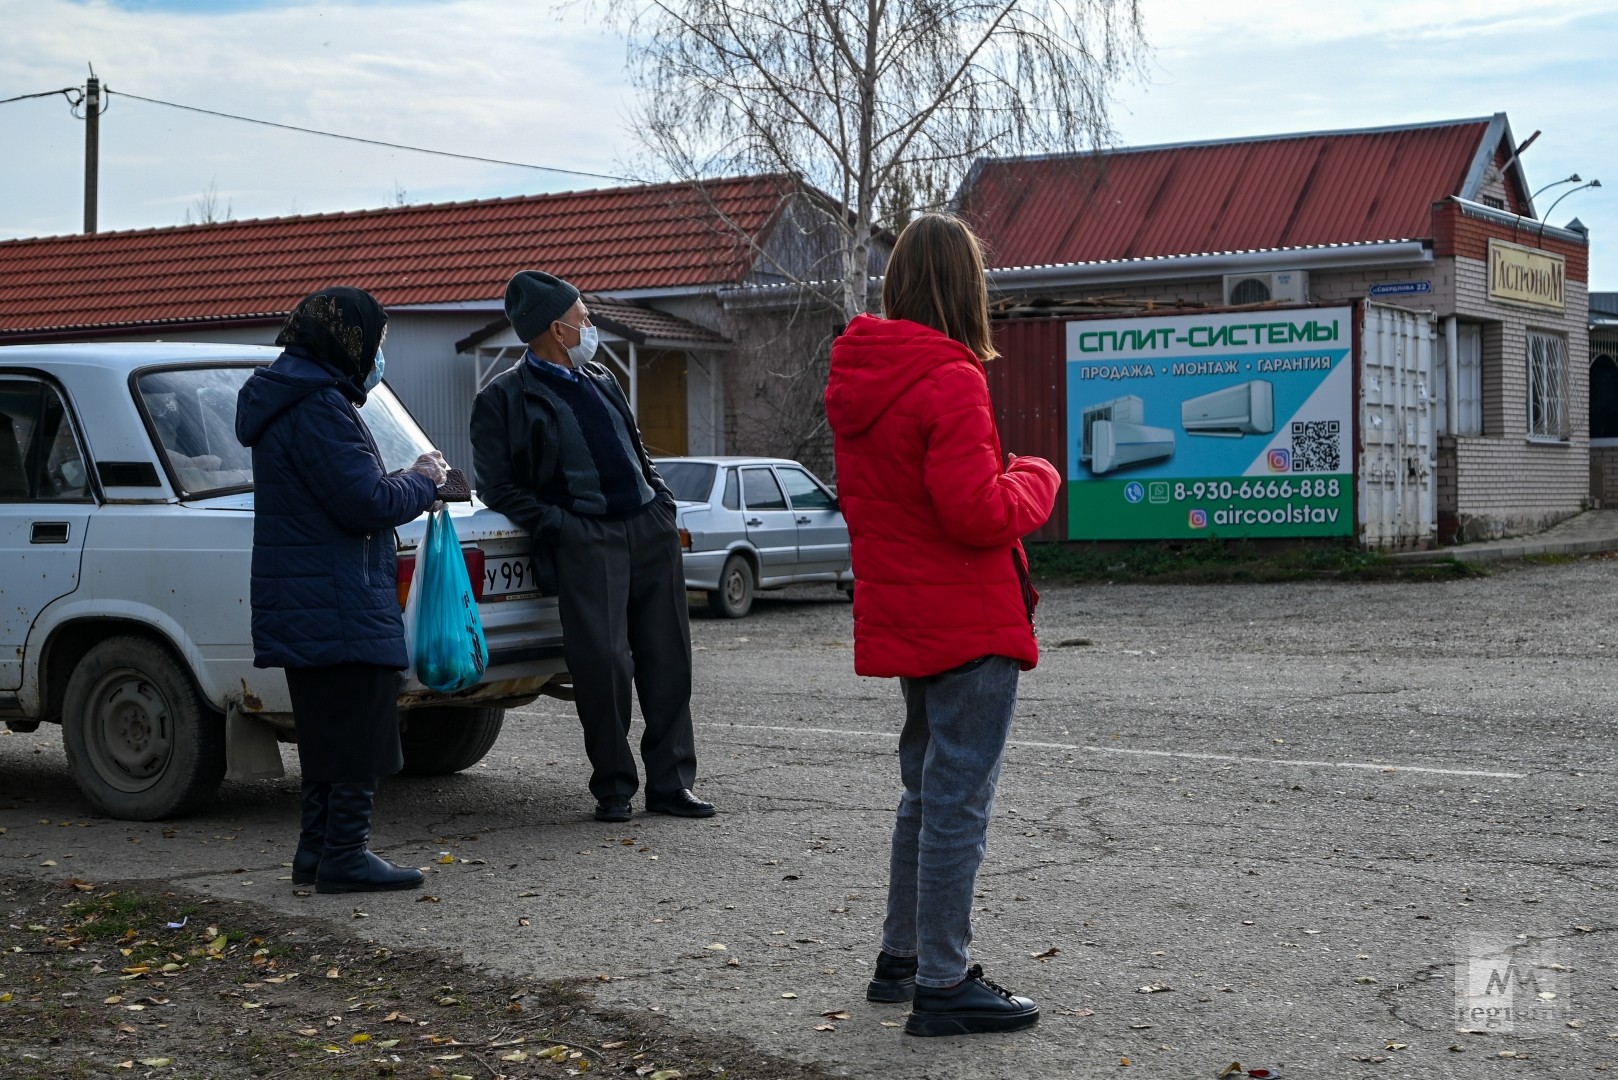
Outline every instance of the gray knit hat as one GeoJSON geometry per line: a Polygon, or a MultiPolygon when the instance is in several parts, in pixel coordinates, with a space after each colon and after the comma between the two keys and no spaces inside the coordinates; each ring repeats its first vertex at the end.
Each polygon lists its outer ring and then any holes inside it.
{"type": "Polygon", "coordinates": [[[504,302],[505,312],[520,339],[527,344],[542,335],[552,323],[565,314],[579,298],[580,293],[573,285],[553,275],[538,270],[524,270],[515,274],[508,283],[504,302]]]}

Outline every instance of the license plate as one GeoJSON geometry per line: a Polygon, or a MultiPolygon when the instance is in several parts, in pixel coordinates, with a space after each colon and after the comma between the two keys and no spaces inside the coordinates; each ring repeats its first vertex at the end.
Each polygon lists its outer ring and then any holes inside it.
{"type": "Polygon", "coordinates": [[[486,558],[484,566],[484,584],[483,597],[484,601],[514,599],[520,596],[536,595],[539,591],[531,558],[530,557],[486,558]]]}

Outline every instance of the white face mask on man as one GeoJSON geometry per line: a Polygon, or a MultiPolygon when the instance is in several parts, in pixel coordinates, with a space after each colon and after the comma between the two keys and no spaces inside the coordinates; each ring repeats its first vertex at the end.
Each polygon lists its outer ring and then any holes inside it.
{"type": "Polygon", "coordinates": [[[578,331],[580,338],[579,344],[567,348],[567,353],[570,361],[573,365],[578,366],[592,359],[598,348],[598,333],[596,327],[587,324],[579,327],[573,327],[572,324],[561,323],[578,331]]]}

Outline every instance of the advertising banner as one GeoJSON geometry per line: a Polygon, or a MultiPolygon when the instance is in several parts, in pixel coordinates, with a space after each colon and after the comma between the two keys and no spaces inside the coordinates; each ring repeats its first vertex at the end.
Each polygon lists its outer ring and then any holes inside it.
{"type": "Polygon", "coordinates": [[[1351,308],[1340,308],[1078,321],[1067,326],[1068,503],[1071,540],[1347,536],[1354,535],[1352,441],[1353,396],[1351,308]]]}

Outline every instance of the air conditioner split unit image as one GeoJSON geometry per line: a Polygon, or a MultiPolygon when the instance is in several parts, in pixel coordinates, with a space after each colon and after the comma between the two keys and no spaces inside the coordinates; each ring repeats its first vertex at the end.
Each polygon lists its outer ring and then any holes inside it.
{"type": "Polygon", "coordinates": [[[1171,429],[1147,426],[1136,423],[1108,420],[1097,420],[1087,428],[1090,440],[1091,452],[1089,467],[1093,474],[1100,475],[1131,466],[1141,465],[1166,459],[1172,456],[1175,448],[1175,435],[1171,429]]]}
{"type": "Polygon", "coordinates": [[[1274,430],[1273,385],[1267,380],[1253,380],[1185,400],[1181,405],[1181,425],[1187,434],[1236,438],[1248,435],[1268,435],[1274,430]]]}
{"type": "Polygon", "coordinates": [[[1082,410],[1079,461],[1090,465],[1093,455],[1093,425],[1099,421],[1141,424],[1144,420],[1144,404],[1142,398],[1130,395],[1087,406],[1082,410]]]}

